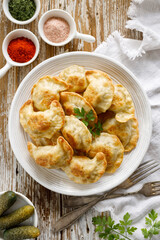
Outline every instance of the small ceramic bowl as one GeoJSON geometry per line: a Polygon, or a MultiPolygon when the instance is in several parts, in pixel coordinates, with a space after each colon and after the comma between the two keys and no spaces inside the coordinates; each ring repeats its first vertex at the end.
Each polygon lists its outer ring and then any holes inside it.
{"type": "Polygon", "coordinates": [[[12,17],[12,15],[10,14],[8,5],[10,0],[3,0],[3,9],[6,16],[11,22],[21,25],[25,25],[30,23],[34,20],[36,19],[39,14],[41,5],[40,2],[40,0],[34,0],[36,5],[36,10],[33,16],[31,16],[33,17],[25,21],[20,21],[12,17]]]}
{"type": "MultiPolygon", "coordinates": [[[[26,205],[30,205],[34,207],[33,203],[25,196],[22,194],[18,192],[15,192],[17,196],[17,200],[16,201],[5,213],[6,214],[8,214],[16,210],[17,209],[26,205]]],[[[37,213],[35,207],[34,210],[34,214],[28,219],[19,225],[21,226],[28,225],[37,227],[38,225],[38,218],[37,213]]],[[[0,240],[3,240],[3,231],[0,231],[0,240]]],[[[5,192],[0,192],[0,197],[1,195],[5,192]]]]}
{"type": "Polygon", "coordinates": [[[5,58],[7,62],[5,66],[1,69],[0,70],[0,77],[1,79],[12,66],[18,66],[20,67],[25,66],[31,63],[37,58],[39,51],[39,42],[37,38],[31,31],[24,29],[18,29],[9,33],[5,38],[2,45],[2,51],[5,58]],[[35,54],[31,60],[27,62],[23,63],[19,63],[12,60],[9,55],[7,51],[8,45],[9,44],[11,40],[18,38],[19,37],[24,37],[29,39],[35,44],[36,50],[35,54]]]}
{"type": "Polygon", "coordinates": [[[39,21],[38,27],[39,33],[41,37],[44,41],[50,45],[55,46],[62,46],[66,44],[72,40],[74,38],[82,39],[83,40],[89,42],[94,42],[95,40],[95,38],[94,37],[90,35],[84,34],[77,32],[76,28],[76,24],[75,21],[71,15],[67,12],[63,10],[57,9],[52,9],[54,10],[50,10],[43,14],[39,21]],[[70,26],[70,32],[68,37],[65,41],[57,43],[55,43],[49,40],[45,35],[43,30],[44,24],[50,17],[58,17],[62,18],[66,20],[70,26]]]}

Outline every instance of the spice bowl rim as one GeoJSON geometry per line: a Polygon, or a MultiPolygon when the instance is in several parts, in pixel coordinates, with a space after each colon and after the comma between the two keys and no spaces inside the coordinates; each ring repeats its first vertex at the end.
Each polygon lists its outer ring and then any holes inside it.
{"type": "Polygon", "coordinates": [[[2,45],[2,51],[5,58],[8,64],[10,64],[12,66],[19,66],[19,67],[28,65],[34,61],[37,57],[39,53],[39,47],[40,49],[38,38],[30,31],[26,29],[18,29],[11,31],[5,38],[2,45]],[[11,40],[18,38],[19,37],[25,37],[31,40],[34,44],[36,48],[36,49],[35,53],[33,57],[30,61],[22,63],[16,62],[11,59],[7,51],[8,45],[11,40]],[[13,38],[12,36],[13,34],[13,38]]]}
{"type": "MultiPolygon", "coordinates": [[[[23,194],[19,192],[13,191],[17,196],[17,200],[15,201],[18,201],[18,198],[23,200],[25,203],[26,204],[30,205],[34,207],[33,222],[33,226],[36,227],[38,226],[38,215],[35,207],[31,200],[28,198],[23,194]]],[[[4,191],[0,192],[0,196],[6,192],[7,191],[9,190],[4,191]]],[[[17,208],[14,207],[14,204],[13,206],[13,211],[17,209],[17,208]]]]}
{"type": "Polygon", "coordinates": [[[3,10],[7,18],[12,22],[16,24],[23,25],[29,24],[30,23],[35,20],[38,16],[40,11],[41,5],[40,0],[34,0],[34,1],[36,5],[36,9],[34,15],[29,19],[25,21],[21,21],[16,19],[13,17],[12,16],[9,11],[8,4],[10,0],[3,0],[3,10]]]}
{"type": "Polygon", "coordinates": [[[74,19],[67,11],[60,9],[53,9],[46,11],[41,17],[39,20],[38,27],[38,31],[42,39],[48,44],[52,46],[63,46],[70,42],[76,35],[76,24],[74,19]],[[69,35],[66,40],[62,41],[63,42],[56,43],[51,41],[45,36],[43,28],[45,22],[51,17],[57,17],[64,18],[69,25],[70,27],[70,31],[69,35]],[[66,18],[70,19],[70,23],[67,19],[66,18]],[[53,15],[55,14],[57,15],[55,16],[53,15]],[[56,14],[61,14],[59,15],[56,14]]]}

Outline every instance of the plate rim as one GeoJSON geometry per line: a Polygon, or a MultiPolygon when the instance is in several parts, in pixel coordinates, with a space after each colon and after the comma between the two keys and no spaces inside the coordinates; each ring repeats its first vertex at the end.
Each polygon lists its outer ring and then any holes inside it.
{"type": "Polygon", "coordinates": [[[103,193],[103,192],[108,191],[122,183],[126,179],[136,170],[142,161],[148,149],[151,140],[152,132],[152,117],[151,108],[148,97],[145,91],[138,80],[136,76],[124,65],[118,61],[113,58],[98,53],[83,51],[76,51],[72,52],[64,53],[52,57],[47,59],[40,63],[31,70],[23,79],[19,85],[12,100],[12,101],[9,112],[8,121],[8,134],[11,147],[14,154],[17,160],[25,171],[38,183],[44,187],[50,190],[58,193],[61,194],[72,196],[91,196],[91,195],[103,193]],[[142,92],[148,107],[149,117],[148,121],[149,123],[149,127],[148,142],[146,146],[146,150],[141,157],[141,161],[138,162],[129,174],[126,174],[124,178],[122,178],[118,185],[117,184],[113,184],[110,188],[105,189],[105,185],[102,185],[100,190],[95,192],[92,188],[93,193],[87,193],[86,191],[78,194],[73,192],[68,192],[64,187],[63,191],[56,188],[54,188],[53,184],[50,188],[42,181],[29,173],[29,172],[21,163],[18,159],[15,150],[13,146],[13,139],[10,134],[11,130],[11,123],[12,125],[11,117],[13,109],[14,104],[19,93],[24,84],[30,76],[30,75],[34,74],[34,72],[41,67],[46,64],[46,63],[56,59],[62,58],[68,55],[68,56],[73,55],[78,55],[95,56],[100,58],[105,59],[117,65],[130,75],[134,80],[142,92]]]}

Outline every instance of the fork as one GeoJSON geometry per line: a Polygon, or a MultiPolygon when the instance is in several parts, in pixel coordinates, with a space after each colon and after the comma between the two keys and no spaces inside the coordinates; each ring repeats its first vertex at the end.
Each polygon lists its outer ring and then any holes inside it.
{"type": "MultiPolygon", "coordinates": [[[[128,179],[118,186],[118,189],[126,189],[130,187],[135,185],[137,183],[145,178],[151,174],[154,173],[154,170],[157,166],[158,168],[158,163],[154,160],[150,160],[140,165],[139,167],[128,179]],[[152,169],[153,171],[151,171],[152,169]]],[[[94,196],[78,197],[68,197],[68,198],[64,200],[64,207],[72,207],[72,208],[81,206],[89,203],[97,198],[97,195],[92,195],[94,196]]],[[[106,198],[112,198],[112,196],[106,196],[106,198]]],[[[159,169],[155,170],[156,171],[159,169]]]]}
{"type": "Polygon", "coordinates": [[[119,189],[127,189],[139,182],[156,171],[160,169],[159,164],[154,160],[150,160],[140,165],[140,167],[126,180],[118,186],[114,188],[102,195],[98,196],[95,197],[95,199],[81,207],[77,208],[61,217],[54,225],[53,227],[55,232],[60,231],[70,226],[76,221],[86,212],[92,207],[100,201],[104,200],[105,199],[114,192],[118,190],[119,189]]]}
{"type": "MultiPolygon", "coordinates": [[[[160,181],[155,181],[157,182],[151,182],[145,183],[141,189],[135,192],[123,193],[117,194],[113,194],[106,197],[105,199],[111,199],[120,197],[124,197],[137,194],[141,194],[147,197],[160,195],[160,181]]],[[[85,200],[85,204],[83,200],[83,203],[79,201],[78,202],[78,203],[75,201],[79,198],[75,197],[74,200],[74,202],[72,198],[71,197],[70,201],[65,201],[69,199],[64,200],[65,206],[66,207],[72,207],[72,208],[81,206],[90,202],[94,200],[97,196],[96,195],[83,199],[85,200]]]]}

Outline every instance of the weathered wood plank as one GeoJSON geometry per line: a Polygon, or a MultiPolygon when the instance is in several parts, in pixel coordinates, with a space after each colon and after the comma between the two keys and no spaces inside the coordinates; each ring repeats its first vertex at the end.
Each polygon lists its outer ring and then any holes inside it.
{"type": "MultiPolygon", "coordinates": [[[[17,88],[19,84],[30,70],[39,63],[50,57],[64,52],[73,51],[93,51],[102,41],[106,40],[109,34],[114,31],[117,30],[121,31],[122,35],[132,38],[140,39],[142,34],[125,29],[125,23],[127,19],[127,10],[131,0],[41,0],[42,7],[39,17],[46,11],[53,8],[58,8],[66,10],[75,18],[77,29],[80,32],[91,34],[96,37],[96,41],[93,45],[76,39],[63,47],[52,47],[43,42],[43,41],[38,34],[38,18],[32,23],[26,26],[19,26],[10,22],[4,15],[2,8],[2,0],[0,0],[0,44],[1,46],[5,36],[12,30],[18,28],[26,28],[32,31],[37,35],[40,42],[41,51],[35,62],[30,65],[23,68],[12,68],[0,81],[0,180],[0,190],[5,190],[12,189],[21,192],[31,199],[31,201],[35,204],[39,217],[39,226],[41,230],[41,236],[37,239],[44,240],[58,240],[62,239],[67,240],[89,240],[98,239],[98,236],[94,232],[94,227],[92,224],[92,217],[98,215],[99,213],[92,209],[86,214],[74,225],[61,233],[55,234],[52,231],[53,222],[68,211],[63,206],[63,201],[66,197],[50,191],[46,189],[33,180],[23,169],[16,160],[10,146],[8,138],[8,117],[10,105],[17,88]]],[[[0,68],[6,63],[0,46],[0,68]]]]}

